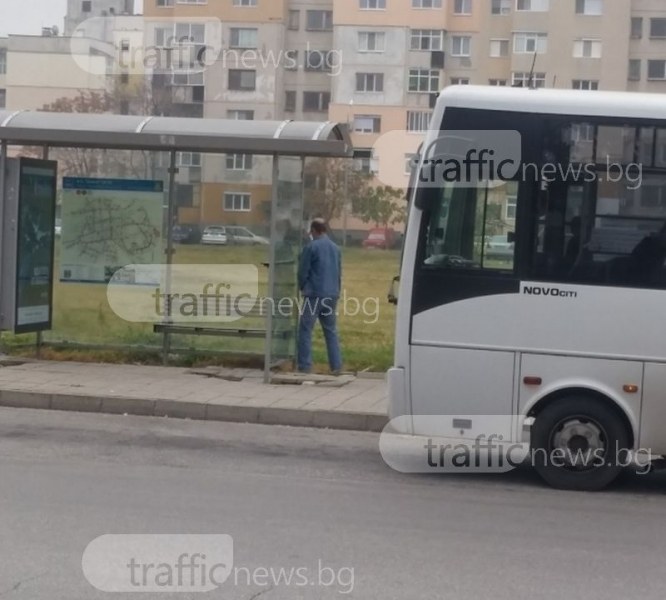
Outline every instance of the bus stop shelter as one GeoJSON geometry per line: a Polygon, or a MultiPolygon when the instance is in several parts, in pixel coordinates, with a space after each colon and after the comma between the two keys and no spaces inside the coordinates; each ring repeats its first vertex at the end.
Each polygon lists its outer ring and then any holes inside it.
{"type": "MultiPolygon", "coordinates": [[[[282,233],[279,227],[280,207],[292,214],[300,214],[298,228],[302,231],[305,158],[350,158],[353,150],[346,126],[329,122],[266,121],[119,115],[20,111],[0,111],[0,187],[3,199],[6,194],[6,162],[10,153],[15,154],[26,148],[39,148],[41,157],[47,160],[51,148],[91,149],[117,151],[156,152],[168,157],[168,169],[164,189],[166,217],[164,263],[168,272],[172,265],[174,250],[173,226],[177,217],[176,189],[179,153],[199,153],[208,155],[243,154],[269,157],[272,165],[271,183],[270,238],[266,266],[268,270],[268,296],[274,295],[281,284],[277,251],[282,233]],[[282,171],[292,172],[287,182],[281,181],[282,171]]],[[[270,376],[270,369],[283,357],[284,351],[276,350],[274,313],[270,310],[265,313],[265,322],[260,331],[264,341],[264,366],[266,381],[270,376]]],[[[169,356],[172,336],[177,329],[170,328],[168,315],[160,329],[162,343],[161,347],[165,360],[169,356]]],[[[199,327],[194,333],[216,333],[199,327]]],[[[237,335],[249,335],[248,330],[239,330],[237,335]]],[[[295,279],[292,286],[298,292],[295,279]]]]}

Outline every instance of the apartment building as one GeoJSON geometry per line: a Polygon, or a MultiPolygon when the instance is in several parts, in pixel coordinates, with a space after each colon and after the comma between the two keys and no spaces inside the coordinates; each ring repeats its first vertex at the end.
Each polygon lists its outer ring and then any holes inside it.
{"type": "Polygon", "coordinates": [[[451,84],[522,85],[589,90],[634,90],[666,93],[666,5],[657,0],[333,0],[334,44],[343,54],[343,68],[340,76],[333,79],[330,119],[351,123],[354,145],[362,157],[360,166],[376,173],[382,182],[406,185],[410,157],[421,143],[439,89],[451,84]]]}
{"type": "Polygon", "coordinates": [[[630,30],[628,74],[628,89],[632,91],[653,92],[666,92],[666,5],[661,0],[632,0],[630,30]]]}
{"type": "Polygon", "coordinates": [[[134,0],[67,0],[67,11],[64,23],[64,36],[72,36],[78,27],[87,20],[94,18],[105,17],[110,17],[118,15],[134,15],[134,0]]]}
{"type": "MultiPolygon", "coordinates": [[[[356,168],[375,173],[382,182],[406,186],[410,161],[422,140],[439,90],[450,84],[525,85],[565,88],[666,92],[666,6],[662,0],[143,0],[144,15],[137,27],[120,15],[133,12],[133,0],[69,0],[65,31],[71,33],[94,17],[117,16],[106,21],[104,32],[86,30],[73,58],[67,37],[12,36],[0,40],[0,104],[12,108],[35,108],[81,89],[109,89],[109,79],[104,80],[104,54],[94,40],[134,56],[135,46],[157,57],[155,64],[146,64],[153,113],[181,116],[253,119],[331,120],[349,123],[356,151],[356,168]]],[[[264,222],[270,194],[270,159],[240,155],[214,156],[184,154],[178,157],[180,220],[242,224],[264,222]]],[[[127,84],[128,103],[123,108],[133,113],[141,108],[130,103],[134,81],[144,76],[143,68],[113,74],[115,83],[127,84]]]]}
{"type": "MultiPolygon", "coordinates": [[[[221,0],[214,2],[178,2],[171,0],[145,0],[144,5],[148,42],[165,51],[175,46],[180,57],[184,46],[186,59],[181,64],[153,71],[153,86],[168,91],[173,101],[171,113],[199,117],[269,120],[286,118],[298,120],[327,120],[330,99],[331,80],[338,65],[332,51],[333,37],[332,7],[329,0],[221,0]],[[197,59],[204,56],[203,67],[197,68],[197,59]]],[[[236,154],[223,156],[188,154],[179,158],[179,218],[184,221],[246,225],[266,222],[267,206],[270,202],[272,174],[271,158],[236,154]]]]}
{"type": "Polygon", "coordinates": [[[107,89],[106,58],[93,52],[94,40],[79,39],[73,47],[70,38],[46,35],[39,36],[21,35],[11,35],[0,41],[0,105],[11,110],[37,110],[61,98],[78,96],[82,90],[103,92],[107,89]]]}

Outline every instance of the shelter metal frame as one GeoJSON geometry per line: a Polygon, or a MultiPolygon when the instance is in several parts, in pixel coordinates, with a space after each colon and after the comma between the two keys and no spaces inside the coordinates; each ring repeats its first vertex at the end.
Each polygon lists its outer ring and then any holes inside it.
{"type": "MultiPolygon", "coordinates": [[[[5,168],[9,145],[26,145],[43,147],[43,158],[48,158],[49,148],[67,147],[165,152],[169,154],[168,201],[168,220],[166,248],[167,281],[173,258],[173,221],[176,213],[175,192],[178,152],[195,152],[215,154],[229,153],[267,155],[272,157],[272,204],[270,230],[269,286],[273,285],[276,277],[275,244],[276,240],[279,163],[280,156],[342,158],[352,158],[353,150],[347,126],[333,122],[228,120],[223,119],[166,117],[0,110],[0,193],[5,196],[5,168]]],[[[271,365],[272,328],[272,315],[269,310],[266,327],[264,369],[264,379],[269,382],[271,365]]],[[[162,352],[166,362],[170,351],[170,334],[166,331],[163,335],[162,352]]],[[[37,337],[38,352],[41,345],[41,335],[37,337]]]]}

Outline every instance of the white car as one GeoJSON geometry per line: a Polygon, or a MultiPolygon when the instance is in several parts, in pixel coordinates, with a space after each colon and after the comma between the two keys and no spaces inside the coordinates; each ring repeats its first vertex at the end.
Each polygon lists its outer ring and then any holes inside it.
{"type": "Polygon", "coordinates": [[[246,227],[232,226],[225,227],[227,238],[229,244],[246,245],[269,245],[270,241],[266,238],[255,234],[246,227]]]}
{"type": "Polygon", "coordinates": [[[226,230],[225,226],[210,226],[205,228],[201,240],[202,244],[219,245],[226,245],[228,241],[226,230]]]}
{"type": "Polygon", "coordinates": [[[510,241],[507,235],[500,235],[496,236],[491,236],[488,240],[486,246],[486,251],[485,255],[487,259],[504,260],[509,260],[513,259],[514,253],[514,243],[510,241]]]}

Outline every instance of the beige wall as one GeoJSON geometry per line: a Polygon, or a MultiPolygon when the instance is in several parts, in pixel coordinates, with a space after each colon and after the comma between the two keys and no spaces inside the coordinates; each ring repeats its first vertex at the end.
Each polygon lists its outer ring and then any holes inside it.
{"type": "Polygon", "coordinates": [[[262,205],[266,202],[270,202],[272,197],[272,190],[271,185],[228,184],[204,183],[202,187],[202,199],[200,216],[202,224],[209,225],[218,224],[247,226],[266,223],[265,213],[262,205]],[[251,210],[247,212],[224,211],[224,193],[251,193],[251,210]]]}
{"type": "Polygon", "coordinates": [[[176,4],[171,7],[158,7],[155,0],[144,0],[144,15],[151,17],[189,17],[193,16],[200,17],[218,17],[224,22],[268,22],[283,21],[286,13],[287,0],[257,0],[257,7],[233,7],[233,0],[212,0],[205,4],[176,4]]]}
{"type": "Polygon", "coordinates": [[[65,38],[43,38],[36,36],[9,36],[8,66],[6,78],[7,98],[7,108],[14,110],[27,109],[38,109],[62,97],[73,97],[79,94],[81,90],[91,90],[100,91],[106,89],[106,76],[97,74],[104,72],[105,59],[99,56],[79,55],[74,57],[68,52],[69,47],[65,38]]]}
{"type": "Polygon", "coordinates": [[[359,5],[359,0],[333,0],[334,10],[334,25],[367,25],[371,24],[375,26],[404,26],[408,24],[414,28],[435,29],[447,29],[447,11],[440,9],[412,9],[410,0],[387,1],[387,10],[360,10],[359,5]]]}

